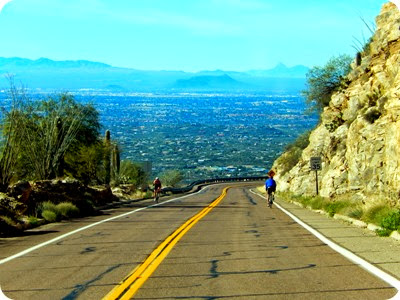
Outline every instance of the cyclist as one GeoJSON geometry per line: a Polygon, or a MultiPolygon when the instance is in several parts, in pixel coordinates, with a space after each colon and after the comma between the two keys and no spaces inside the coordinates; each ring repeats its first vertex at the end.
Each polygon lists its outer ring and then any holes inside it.
{"type": "Polygon", "coordinates": [[[276,173],[272,170],[271,169],[268,173],[269,178],[266,180],[265,185],[266,190],[267,194],[267,198],[268,206],[271,207],[272,207],[273,200],[274,198],[274,194],[276,190],[276,183],[273,177],[275,174],[276,173]]]}
{"type": "Polygon", "coordinates": [[[162,185],[160,180],[157,176],[153,182],[154,190],[154,201],[157,201],[158,203],[159,193],[160,195],[162,185]]]}

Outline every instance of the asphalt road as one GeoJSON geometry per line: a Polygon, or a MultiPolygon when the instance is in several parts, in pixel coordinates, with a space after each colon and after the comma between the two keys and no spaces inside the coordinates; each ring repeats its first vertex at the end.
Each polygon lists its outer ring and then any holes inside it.
{"type": "MultiPolygon", "coordinates": [[[[396,290],[346,259],[324,244],[275,207],[269,209],[264,200],[248,191],[248,187],[234,186],[220,203],[189,230],[175,246],[135,295],[135,299],[322,299],[388,299],[396,295],[396,290]]],[[[11,239],[0,239],[0,287],[10,299],[101,299],[147,258],[152,251],[187,220],[204,208],[220,195],[224,185],[214,185],[197,194],[137,211],[152,204],[150,201],[133,204],[127,207],[106,211],[105,215],[45,226],[25,236],[11,239]],[[3,260],[29,248],[85,226],[122,214],[123,216],[77,232],[9,261],[3,260]]]]}

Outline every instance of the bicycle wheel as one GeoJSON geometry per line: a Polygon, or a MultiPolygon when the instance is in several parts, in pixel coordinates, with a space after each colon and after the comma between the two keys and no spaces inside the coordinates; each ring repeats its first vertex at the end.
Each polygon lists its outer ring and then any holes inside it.
{"type": "Polygon", "coordinates": [[[268,198],[268,205],[271,209],[272,207],[272,206],[274,199],[274,195],[272,194],[270,194],[268,198]]]}

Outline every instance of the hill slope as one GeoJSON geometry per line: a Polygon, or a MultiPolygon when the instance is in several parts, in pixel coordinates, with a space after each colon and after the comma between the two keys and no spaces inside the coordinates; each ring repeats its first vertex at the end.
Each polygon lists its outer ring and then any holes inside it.
{"type": "Polygon", "coordinates": [[[310,144],[303,152],[301,159],[294,168],[285,174],[278,174],[282,167],[280,162],[286,159],[285,154],[275,162],[274,167],[277,171],[280,190],[289,191],[299,194],[315,194],[315,174],[310,171],[310,156],[322,156],[323,169],[320,173],[320,191],[322,196],[333,197],[344,195],[365,201],[372,201],[385,198],[397,203],[400,199],[400,67],[400,13],[394,4],[388,3],[383,6],[380,14],[377,18],[377,28],[369,48],[363,55],[361,63],[358,67],[353,62],[353,69],[348,77],[350,84],[346,87],[332,96],[329,106],[325,108],[321,118],[321,122],[310,136],[310,144]]]}

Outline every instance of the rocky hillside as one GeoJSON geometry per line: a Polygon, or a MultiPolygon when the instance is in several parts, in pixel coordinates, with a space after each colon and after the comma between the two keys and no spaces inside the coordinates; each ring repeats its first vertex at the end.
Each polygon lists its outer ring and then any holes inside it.
{"type": "MultiPolygon", "coordinates": [[[[380,14],[376,20],[377,26],[376,31],[369,46],[362,55],[362,59],[354,62],[346,84],[343,88],[332,96],[329,106],[324,109],[320,123],[310,136],[310,145],[304,150],[300,160],[295,167],[285,174],[278,174],[282,167],[277,159],[274,166],[277,171],[277,179],[280,191],[289,191],[299,194],[315,194],[315,173],[310,170],[310,156],[321,156],[323,169],[319,173],[320,194],[326,197],[351,196],[351,198],[366,201],[375,201],[379,199],[389,199],[396,204],[400,199],[400,17],[400,13],[394,4],[388,3],[383,6],[380,14]]],[[[286,158],[284,154],[280,161],[286,158]]]]}

